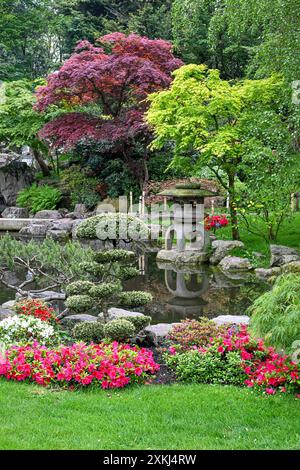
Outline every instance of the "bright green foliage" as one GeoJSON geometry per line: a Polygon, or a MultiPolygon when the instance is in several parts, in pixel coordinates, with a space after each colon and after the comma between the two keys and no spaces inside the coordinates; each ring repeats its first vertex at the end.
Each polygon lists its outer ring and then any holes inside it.
{"type": "Polygon", "coordinates": [[[111,283],[104,283],[97,285],[95,285],[90,289],[89,294],[92,297],[96,299],[103,299],[108,298],[112,296],[121,291],[121,286],[119,283],[115,283],[109,282],[111,283]]]}
{"type": "Polygon", "coordinates": [[[129,450],[170,449],[181,451],[185,449],[214,450],[218,449],[227,450],[294,450],[299,448],[299,434],[300,412],[299,401],[293,395],[263,397],[251,392],[246,388],[218,385],[184,384],[145,386],[132,386],[119,390],[108,392],[97,387],[72,393],[65,390],[53,390],[45,387],[41,389],[31,384],[0,380],[1,424],[0,447],[4,450],[79,450],[117,450],[124,453],[124,442],[129,450]],[[170,436],[170,420],[173,426],[170,436]],[[137,428],[140,433],[137,440],[137,428]],[[58,428],[58,414],[60,423],[58,428]]]}
{"type": "Polygon", "coordinates": [[[131,316],[127,315],[129,316],[119,318],[120,320],[122,319],[126,320],[130,322],[134,325],[135,329],[135,333],[137,334],[143,330],[146,326],[150,325],[151,321],[151,317],[149,316],[143,315],[131,316]]]}
{"type": "Polygon", "coordinates": [[[35,214],[37,212],[43,210],[51,210],[56,209],[59,202],[62,196],[61,192],[56,188],[46,185],[38,186],[35,184],[30,187],[22,189],[18,196],[17,200],[17,204],[21,207],[27,208],[28,209],[35,214]]]}
{"type": "Polygon", "coordinates": [[[228,353],[225,361],[222,355],[209,352],[202,354],[197,351],[188,351],[184,353],[166,356],[167,364],[176,371],[177,379],[183,382],[196,383],[229,384],[242,386],[246,377],[246,375],[240,366],[241,361],[239,352],[232,351],[228,353]]]}
{"type": "Polygon", "coordinates": [[[139,275],[139,271],[137,268],[128,266],[130,267],[120,267],[120,269],[118,271],[118,278],[125,281],[125,280],[129,280],[138,276],[139,275]]]}
{"type": "Polygon", "coordinates": [[[112,250],[100,251],[96,253],[94,257],[96,262],[99,263],[119,262],[123,262],[130,261],[134,260],[135,256],[134,252],[121,249],[115,249],[117,250],[112,250]]]}
{"type": "MultiPolygon", "coordinates": [[[[256,151],[255,165],[251,165],[251,170],[244,173],[244,182],[239,186],[236,199],[240,217],[243,221],[249,232],[256,234],[264,238],[267,242],[277,240],[281,226],[285,220],[291,221],[293,214],[291,211],[291,194],[300,186],[300,168],[298,163],[299,155],[290,155],[284,151],[284,145],[280,146],[280,138],[281,138],[279,126],[277,126],[278,135],[278,152],[267,152],[263,149],[256,151]]],[[[244,163],[245,167],[250,166],[253,159],[250,150],[249,157],[245,154],[244,163]]],[[[268,132],[270,136],[272,130],[270,125],[268,132]]]]}
{"type": "Polygon", "coordinates": [[[66,295],[71,296],[79,294],[88,294],[90,290],[94,285],[91,281],[77,281],[70,283],[66,288],[66,295]]]}
{"type": "Polygon", "coordinates": [[[102,277],[105,273],[107,269],[106,265],[102,264],[98,264],[98,263],[92,260],[90,261],[80,263],[80,267],[82,270],[96,278],[102,277]]]}
{"type": "Polygon", "coordinates": [[[77,340],[89,343],[93,342],[96,343],[102,342],[101,341],[104,336],[104,325],[97,321],[93,322],[81,322],[75,325],[72,331],[72,336],[77,340]]]}
{"type": "Polygon", "coordinates": [[[37,113],[34,108],[36,102],[35,93],[36,88],[44,84],[44,80],[38,79],[31,81],[25,79],[16,81],[4,83],[3,93],[0,97],[0,142],[4,143],[8,146],[20,148],[24,145],[29,145],[45,177],[49,175],[49,170],[47,165],[44,160],[50,159],[54,169],[58,164],[52,157],[45,144],[39,138],[38,133],[48,120],[63,112],[63,107],[60,109],[53,107],[45,113],[37,113]]]}
{"type": "Polygon", "coordinates": [[[135,328],[133,324],[129,321],[125,319],[117,319],[111,321],[104,326],[104,333],[105,337],[109,338],[116,341],[128,341],[135,333],[135,328]]]}
{"type": "Polygon", "coordinates": [[[284,123],[279,119],[280,109],[280,98],[283,93],[283,82],[276,76],[260,80],[248,80],[234,84],[221,79],[218,70],[210,70],[204,65],[187,65],[174,72],[174,80],[170,89],[150,96],[151,106],[147,114],[148,122],[154,127],[155,139],[151,147],[160,149],[170,141],[174,143],[174,153],[173,166],[183,168],[187,174],[195,175],[207,166],[230,195],[230,210],[233,238],[238,238],[236,202],[236,175],[239,171],[250,172],[259,152],[269,154],[274,150],[273,143],[265,132],[259,132],[253,124],[267,118],[270,127],[280,132],[284,140],[279,143],[287,149],[290,138],[284,123]],[[242,164],[247,156],[247,165],[242,164]]]}
{"type": "Polygon", "coordinates": [[[152,295],[150,293],[139,291],[132,291],[128,292],[123,292],[118,296],[120,305],[128,307],[135,307],[142,306],[152,301],[153,299],[152,295]]]}
{"type": "Polygon", "coordinates": [[[32,146],[38,146],[42,147],[42,143],[37,141],[36,135],[45,123],[45,116],[38,113],[33,110],[33,106],[35,102],[34,91],[36,87],[43,84],[43,80],[37,80],[33,82],[26,80],[20,80],[5,84],[5,100],[0,105],[0,141],[12,143],[17,146],[27,145],[32,146]]]}
{"type": "Polygon", "coordinates": [[[90,276],[88,277],[95,282],[85,281],[79,281],[73,282],[67,286],[66,291],[67,296],[66,307],[79,312],[85,312],[85,305],[87,310],[93,308],[97,313],[102,312],[105,319],[107,310],[109,306],[124,305],[130,307],[143,305],[152,301],[152,296],[145,292],[123,292],[121,281],[138,275],[139,271],[134,266],[123,266],[123,263],[127,263],[134,258],[134,253],[126,250],[118,250],[114,249],[93,253],[92,257],[93,261],[80,263],[80,268],[87,272],[90,276]],[[94,260],[99,260],[99,263],[94,260]]]}
{"type": "Polygon", "coordinates": [[[88,310],[90,310],[93,306],[93,299],[88,295],[73,295],[69,297],[68,297],[66,301],[65,302],[66,307],[71,310],[76,312],[77,313],[83,313],[88,310]]]}
{"type": "Polygon", "coordinates": [[[251,314],[250,328],[255,336],[260,336],[265,338],[266,343],[279,349],[291,350],[293,342],[300,339],[300,278],[299,274],[286,274],[277,279],[272,290],[264,294],[255,300],[249,311],[251,314]]]}

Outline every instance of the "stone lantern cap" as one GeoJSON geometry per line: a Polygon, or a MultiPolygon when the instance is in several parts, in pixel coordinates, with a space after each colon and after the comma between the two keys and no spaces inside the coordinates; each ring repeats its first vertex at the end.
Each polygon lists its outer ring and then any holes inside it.
{"type": "Polygon", "coordinates": [[[201,185],[198,183],[189,183],[185,184],[179,184],[174,186],[159,193],[158,195],[171,198],[175,200],[186,200],[184,199],[193,200],[202,200],[206,197],[213,197],[217,195],[217,193],[201,188],[201,185]]]}

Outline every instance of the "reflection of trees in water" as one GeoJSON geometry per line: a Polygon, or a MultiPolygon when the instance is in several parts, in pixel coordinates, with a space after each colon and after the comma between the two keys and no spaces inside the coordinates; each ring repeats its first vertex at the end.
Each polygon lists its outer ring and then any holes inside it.
{"type": "Polygon", "coordinates": [[[126,289],[137,290],[145,290],[152,293],[154,301],[144,308],[145,313],[150,314],[155,322],[175,322],[185,318],[196,318],[200,316],[206,316],[210,318],[223,314],[243,315],[247,307],[262,293],[269,289],[268,285],[258,280],[252,275],[241,278],[240,274],[228,276],[216,270],[211,269],[204,265],[198,269],[190,269],[185,268],[181,270],[169,264],[158,266],[156,262],[156,253],[146,255],[144,264],[145,270],[141,276],[126,283],[126,289]]]}

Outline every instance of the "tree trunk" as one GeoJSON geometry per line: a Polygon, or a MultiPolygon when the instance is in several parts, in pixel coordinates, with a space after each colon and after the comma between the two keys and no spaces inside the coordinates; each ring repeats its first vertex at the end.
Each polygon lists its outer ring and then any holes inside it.
{"type": "Polygon", "coordinates": [[[149,172],[147,162],[147,158],[144,158],[144,175],[143,188],[144,190],[144,187],[148,184],[149,178],[149,172]]]}
{"type": "Polygon", "coordinates": [[[39,151],[36,149],[32,149],[32,150],[34,157],[38,164],[41,170],[44,177],[50,176],[50,171],[48,166],[45,162],[39,151]]]}
{"type": "Polygon", "coordinates": [[[239,240],[240,238],[238,226],[237,214],[235,202],[235,174],[231,172],[228,174],[229,190],[230,200],[229,207],[231,219],[232,232],[232,236],[233,240],[239,240]]]}
{"type": "Polygon", "coordinates": [[[269,239],[271,241],[276,241],[276,237],[277,238],[275,233],[274,232],[273,226],[274,225],[270,224],[268,229],[269,239]]]}

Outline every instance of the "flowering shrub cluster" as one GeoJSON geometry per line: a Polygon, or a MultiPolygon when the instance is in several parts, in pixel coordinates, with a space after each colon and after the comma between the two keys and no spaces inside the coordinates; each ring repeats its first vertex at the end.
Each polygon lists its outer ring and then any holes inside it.
{"type": "Polygon", "coordinates": [[[88,345],[78,343],[68,347],[61,346],[56,349],[49,349],[36,343],[24,346],[12,346],[6,353],[6,360],[0,364],[0,375],[8,379],[21,381],[28,380],[45,386],[53,384],[71,388],[75,386],[86,386],[91,384],[100,385],[103,389],[123,387],[130,383],[143,381],[147,375],[154,373],[160,368],[154,361],[151,351],[115,342],[110,344],[88,345]]]}
{"type": "Polygon", "coordinates": [[[228,225],[229,222],[226,216],[227,215],[212,215],[205,218],[205,230],[210,231],[208,230],[212,230],[214,231],[228,225]]]}
{"type": "Polygon", "coordinates": [[[165,356],[168,365],[174,369],[179,380],[206,383],[222,383],[240,385],[245,384],[249,387],[254,387],[262,389],[268,394],[275,394],[278,390],[283,393],[287,391],[297,391],[300,385],[298,365],[292,362],[290,356],[277,354],[272,347],[267,348],[262,340],[252,338],[247,331],[247,326],[243,326],[231,328],[211,338],[207,344],[203,346],[194,345],[183,351],[176,345],[169,348],[169,352],[165,356]]]}
{"type": "Polygon", "coordinates": [[[57,319],[53,308],[51,308],[44,302],[40,300],[36,299],[26,299],[18,302],[14,307],[17,314],[33,316],[41,320],[49,323],[55,326],[59,322],[57,319]]]}
{"type": "Polygon", "coordinates": [[[50,346],[57,344],[63,340],[63,334],[45,321],[30,315],[19,314],[5,319],[0,322],[0,342],[4,343],[5,347],[19,343],[27,343],[35,341],[39,341],[41,344],[50,346]]]}
{"type": "Polygon", "coordinates": [[[209,342],[210,338],[225,330],[225,327],[218,326],[212,321],[207,318],[203,317],[198,320],[192,319],[185,319],[179,324],[174,325],[168,337],[171,342],[176,344],[176,351],[183,351],[188,350],[194,346],[201,346],[205,345],[209,342]]]}

